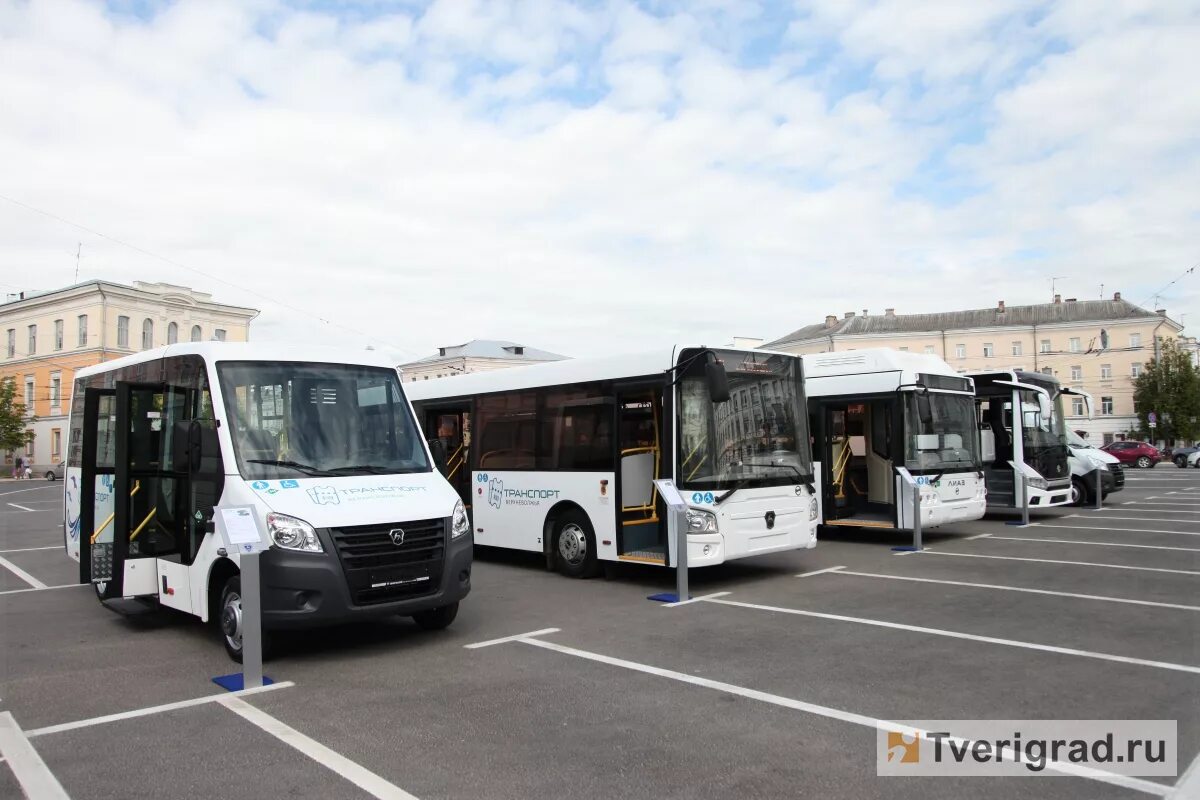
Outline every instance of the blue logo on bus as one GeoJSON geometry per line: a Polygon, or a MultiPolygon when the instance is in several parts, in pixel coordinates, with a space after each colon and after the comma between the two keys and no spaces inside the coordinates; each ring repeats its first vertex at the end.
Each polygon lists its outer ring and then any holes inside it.
{"type": "Polygon", "coordinates": [[[253,489],[261,491],[269,488],[269,482],[258,480],[260,481],[254,481],[251,485],[253,489]]]}
{"type": "Polygon", "coordinates": [[[489,479],[488,473],[478,473],[476,479],[478,483],[487,483],[489,479]]]}
{"type": "Polygon", "coordinates": [[[285,479],[280,481],[280,487],[284,489],[299,488],[299,484],[297,480],[293,479],[285,479]]]}
{"type": "Polygon", "coordinates": [[[706,503],[714,503],[714,494],[711,492],[700,493],[702,492],[694,492],[691,498],[693,503],[699,504],[706,503]]]}

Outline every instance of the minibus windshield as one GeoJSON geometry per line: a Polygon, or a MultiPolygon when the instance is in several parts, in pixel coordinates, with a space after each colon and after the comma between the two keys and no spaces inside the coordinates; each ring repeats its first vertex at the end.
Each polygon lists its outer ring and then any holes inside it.
{"type": "Polygon", "coordinates": [[[246,479],[274,479],[363,474],[393,474],[430,471],[431,466],[394,369],[335,364],[294,362],[219,362],[217,370],[240,473],[246,479]]]}

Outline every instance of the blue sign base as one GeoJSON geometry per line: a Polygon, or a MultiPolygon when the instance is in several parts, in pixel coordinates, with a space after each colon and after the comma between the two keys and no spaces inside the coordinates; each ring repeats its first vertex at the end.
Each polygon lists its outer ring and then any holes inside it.
{"type": "MultiPolygon", "coordinates": [[[[244,677],[243,673],[234,673],[232,674],[215,677],[211,680],[217,685],[229,691],[240,691],[244,689],[244,677]]],[[[269,685],[275,682],[264,674],[263,679],[263,685],[269,685]]]]}
{"type": "Polygon", "coordinates": [[[1004,524],[1008,526],[1025,526],[1025,523],[1021,521],[1006,521],[1004,524]]]}
{"type": "MultiPolygon", "coordinates": [[[[679,597],[677,593],[659,593],[648,596],[647,599],[658,602],[669,603],[678,602],[679,597]]],[[[688,599],[691,599],[690,595],[688,599]]]]}
{"type": "Polygon", "coordinates": [[[890,549],[899,552],[917,552],[918,548],[911,546],[895,546],[890,549]]]}

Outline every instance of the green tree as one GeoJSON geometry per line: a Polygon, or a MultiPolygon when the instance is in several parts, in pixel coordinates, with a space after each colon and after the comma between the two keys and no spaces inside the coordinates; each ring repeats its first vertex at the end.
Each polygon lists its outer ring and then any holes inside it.
{"type": "Polygon", "coordinates": [[[1200,439],[1200,375],[1187,352],[1179,347],[1175,339],[1167,339],[1160,344],[1158,357],[1150,362],[1134,383],[1134,399],[1137,406],[1140,425],[1143,433],[1172,442],[1200,439]],[[1156,412],[1159,426],[1152,432],[1148,423],[1148,412],[1156,412]]]}
{"type": "Polygon", "coordinates": [[[35,418],[25,418],[26,406],[16,401],[16,380],[12,377],[0,379],[0,451],[6,452],[23,449],[32,438],[32,432],[26,428],[35,418]]]}

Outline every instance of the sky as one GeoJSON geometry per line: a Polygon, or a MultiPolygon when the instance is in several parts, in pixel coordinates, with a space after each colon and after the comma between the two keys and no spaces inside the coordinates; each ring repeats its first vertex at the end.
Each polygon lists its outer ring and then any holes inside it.
{"type": "Polygon", "coordinates": [[[1200,0],[988,0],[816,0],[794,3],[551,2],[338,0],[0,1],[0,292],[62,287],[86,279],[165,281],[211,292],[216,300],[259,308],[252,339],[378,348],[406,361],[475,338],[507,339],[576,357],[641,350],[672,341],[720,346],[736,336],[773,338],[846,311],[914,313],[1048,302],[1052,291],[1085,300],[1113,295],[1167,311],[1193,334],[1200,330],[1200,269],[1170,285],[1200,259],[1200,0]]]}

